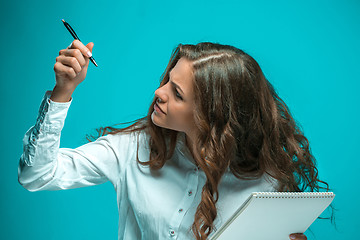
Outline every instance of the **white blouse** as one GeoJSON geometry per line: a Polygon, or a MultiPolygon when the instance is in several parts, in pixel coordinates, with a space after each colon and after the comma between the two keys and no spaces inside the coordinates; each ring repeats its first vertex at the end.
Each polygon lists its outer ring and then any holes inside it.
{"type": "MultiPolygon", "coordinates": [[[[139,239],[195,239],[191,229],[197,207],[201,199],[201,192],[206,180],[205,173],[196,167],[189,151],[184,143],[185,135],[180,133],[174,154],[171,159],[166,162],[162,169],[151,173],[149,166],[142,166],[136,162],[137,142],[139,142],[139,149],[138,156],[140,161],[149,161],[148,137],[144,132],[136,133],[121,133],[114,135],[109,134],[91,142],[74,149],[66,148],[60,148],[60,136],[68,110],[73,99],[65,103],[54,102],[50,99],[51,91],[47,91],[41,103],[36,124],[27,131],[23,140],[24,151],[20,159],[18,170],[19,183],[30,191],[71,189],[99,184],[110,181],[116,190],[119,213],[118,240],[130,240],[139,239]]],[[[228,170],[223,176],[219,185],[219,199],[217,203],[218,215],[214,223],[217,229],[225,222],[246,199],[251,192],[276,191],[275,181],[266,175],[257,180],[239,180],[228,170]]]]}

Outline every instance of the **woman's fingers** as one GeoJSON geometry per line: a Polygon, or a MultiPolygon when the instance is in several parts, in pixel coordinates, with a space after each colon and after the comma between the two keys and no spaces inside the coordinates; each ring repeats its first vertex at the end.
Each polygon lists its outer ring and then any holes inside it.
{"type": "Polygon", "coordinates": [[[71,45],[67,48],[70,49],[79,49],[81,53],[85,56],[89,57],[89,59],[92,55],[91,50],[84,45],[83,43],[76,39],[70,44],[71,45]]]}
{"type": "MultiPolygon", "coordinates": [[[[86,63],[86,61],[83,55],[79,49],[63,49],[59,51],[59,56],[64,56],[71,57],[75,58],[80,65],[80,66],[84,66],[86,63]]],[[[74,61],[73,59],[72,61],[74,61]]]]}
{"type": "Polygon", "coordinates": [[[81,66],[79,61],[76,57],[72,57],[61,55],[57,57],[56,58],[56,62],[60,62],[64,65],[73,68],[76,74],[78,74],[82,69],[83,64],[81,66]]]}
{"type": "MultiPolygon", "coordinates": [[[[60,62],[56,62],[54,66],[54,69],[57,75],[58,76],[62,78],[71,79],[75,78],[77,75],[77,74],[73,68],[65,65],[60,62]]],[[[57,81],[57,83],[61,85],[65,83],[64,80],[60,80],[62,81],[57,81]]]]}
{"type": "Polygon", "coordinates": [[[290,239],[295,240],[307,240],[307,238],[304,234],[300,233],[293,233],[295,234],[290,234],[290,239]]]}
{"type": "Polygon", "coordinates": [[[90,49],[86,47],[83,43],[78,40],[74,40],[66,49],[63,49],[59,51],[59,56],[63,55],[76,58],[79,63],[81,67],[85,66],[88,60],[88,58],[92,56],[91,51],[90,49]]]}

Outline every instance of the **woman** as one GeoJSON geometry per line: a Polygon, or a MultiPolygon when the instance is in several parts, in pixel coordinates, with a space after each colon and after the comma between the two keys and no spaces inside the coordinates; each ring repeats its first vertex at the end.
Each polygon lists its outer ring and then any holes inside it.
{"type": "MultiPolygon", "coordinates": [[[[30,191],[67,189],[93,185],[111,181],[116,189],[119,211],[119,239],[206,239],[231,216],[251,192],[278,191],[319,191],[320,186],[314,159],[310,152],[308,141],[294,121],[287,107],[264,76],[257,62],[246,53],[234,47],[207,42],[194,45],[179,45],[173,52],[147,115],[127,128],[104,127],[98,130],[100,137],[94,141],[74,149],[59,148],[61,131],[69,107],[72,101],[71,95],[78,85],[85,79],[93,44],[84,45],[76,39],[68,48],[60,51],[55,64],[56,84],[53,90],[46,93],[41,105],[37,122],[24,136],[24,151],[19,162],[19,182],[30,191]]],[[[300,233],[290,235],[290,239],[306,239],[305,235],[300,233]]]]}

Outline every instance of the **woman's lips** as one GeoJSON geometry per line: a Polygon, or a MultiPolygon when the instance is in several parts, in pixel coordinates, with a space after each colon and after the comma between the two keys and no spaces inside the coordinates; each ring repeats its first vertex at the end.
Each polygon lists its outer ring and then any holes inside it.
{"type": "Polygon", "coordinates": [[[159,107],[157,103],[155,103],[154,107],[157,112],[165,114],[165,112],[159,107]]]}

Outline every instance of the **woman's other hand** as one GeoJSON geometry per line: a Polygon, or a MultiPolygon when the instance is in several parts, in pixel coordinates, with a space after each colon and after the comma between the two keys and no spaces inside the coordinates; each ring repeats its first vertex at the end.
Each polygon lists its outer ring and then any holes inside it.
{"type": "Polygon", "coordinates": [[[64,102],[69,101],[73,92],[78,85],[84,80],[86,76],[89,63],[89,58],[91,57],[92,51],[94,44],[91,42],[86,45],[86,46],[78,40],[74,40],[67,48],[59,51],[59,55],[56,59],[56,62],[54,66],[54,69],[56,77],[56,84],[53,91],[51,98],[53,101],[64,102]]]}
{"type": "Polygon", "coordinates": [[[289,237],[291,240],[307,240],[307,238],[304,234],[300,233],[292,233],[294,234],[290,234],[289,237]]]}

